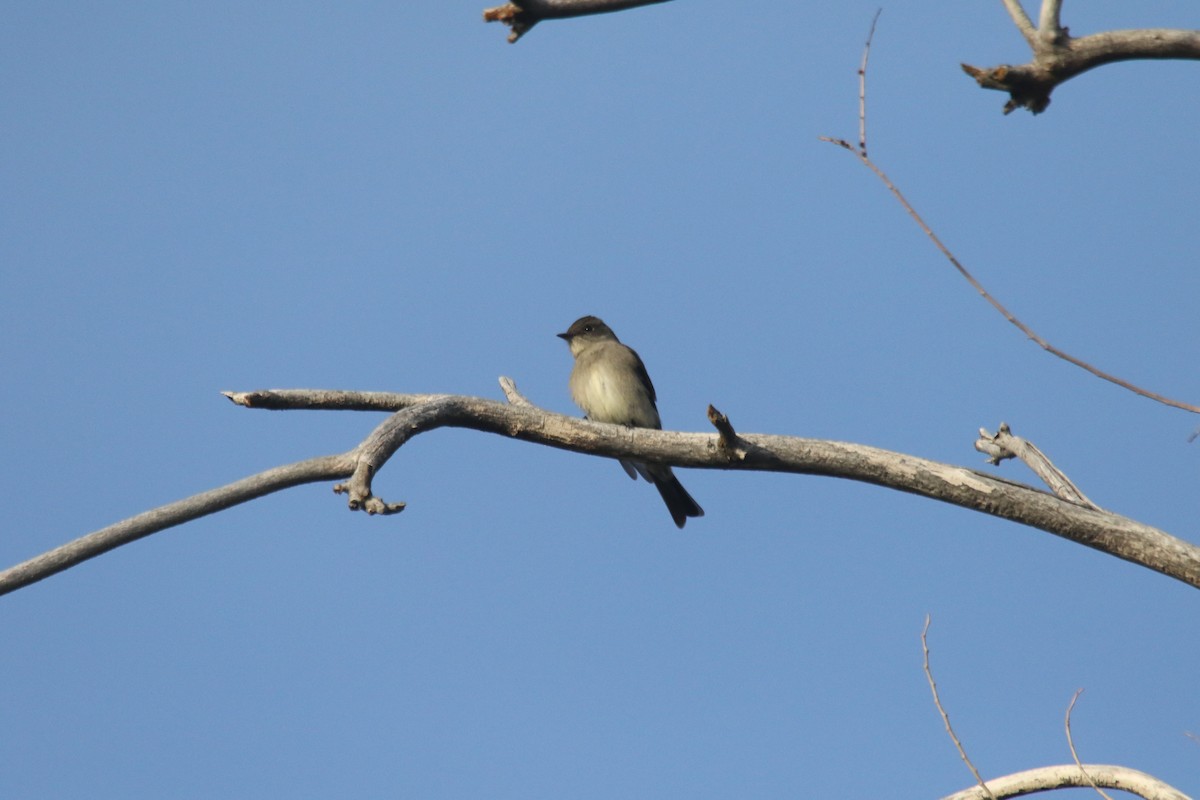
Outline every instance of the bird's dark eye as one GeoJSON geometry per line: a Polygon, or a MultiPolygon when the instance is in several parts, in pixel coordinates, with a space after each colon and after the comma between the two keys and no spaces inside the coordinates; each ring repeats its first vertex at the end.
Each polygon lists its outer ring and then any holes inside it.
{"type": "Polygon", "coordinates": [[[586,325],[582,328],[584,332],[592,332],[593,328],[591,325],[586,325]]]}

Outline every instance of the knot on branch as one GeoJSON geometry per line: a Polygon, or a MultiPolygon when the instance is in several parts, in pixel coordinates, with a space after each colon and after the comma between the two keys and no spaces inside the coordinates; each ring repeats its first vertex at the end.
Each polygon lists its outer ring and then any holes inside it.
{"type": "Polygon", "coordinates": [[[502,22],[510,27],[510,32],[507,38],[508,43],[515,43],[536,24],[540,18],[511,2],[501,6],[485,9],[483,13],[484,22],[502,22]]]}
{"type": "Polygon", "coordinates": [[[1003,109],[1003,113],[1007,115],[1017,108],[1026,108],[1035,115],[1045,111],[1050,103],[1050,95],[1057,81],[1047,77],[1035,74],[1027,67],[1016,67],[1005,65],[985,69],[962,63],[961,68],[983,88],[1009,92],[1010,96],[1003,109]]]}
{"type": "Polygon", "coordinates": [[[360,460],[349,480],[344,483],[334,484],[333,491],[337,494],[349,494],[348,504],[349,510],[362,510],[371,515],[379,514],[386,515],[397,513],[403,510],[406,506],[405,502],[388,503],[373,494],[371,487],[371,482],[375,469],[365,461],[360,460]]]}
{"type": "Polygon", "coordinates": [[[747,455],[747,449],[730,422],[727,416],[721,413],[710,404],[707,409],[707,417],[719,433],[718,448],[730,462],[746,460],[747,455]]]}

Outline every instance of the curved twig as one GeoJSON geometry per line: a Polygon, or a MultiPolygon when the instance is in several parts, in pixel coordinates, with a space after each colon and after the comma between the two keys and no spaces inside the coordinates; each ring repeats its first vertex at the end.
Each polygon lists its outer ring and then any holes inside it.
{"type": "MultiPolygon", "coordinates": [[[[1142,388],[1055,347],[1019,319],[994,297],[965,267],[936,234],[887,175],[867,154],[865,126],[861,121],[865,119],[865,70],[867,61],[865,54],[859,71],[860,89],[860,142],[857,147],[845,139],[820,135],[819,140],[834,144],[854,154],[869,169],[874,173],[939,251],[971,286],[1000,314],[1027,337],[1047,352],[1087,371],[1095,376],[1147,398],[1169,406],[1194,413],[1200,413],[1200,406],[1172,399],[1142,388]]],[[[869,36],[865,47],[869,51],[872,42],[869,36]]],[[[874,20],[872,26],[872,36],[874,31],[874,20]]]]}
{"type": "Polygon", "coordinates": [[[989,800],[997,800],[995,796],[967,754],[950,721],[948,713],[941,702],[936,682],[930,664],[930,651],[928,645],[928,633],[931,623],[931,617],[927,613],[921,637],[923,656],[923,669],[932,693],[933,700],[942,720],[946,731],[956,748],[962,760],[975,778],[981,793],[989,800]]]}
{"type": "Polygon", "coordinates": [[[1075,704],[1083,691],[1081,687],[1073,695],[1065,712],[1064,727],[1069,749],[1077,767],[1097,793],[1106,800],[1114,800],[1111,796],[1102,790],[1090,776],[1078,755],[1074,742],[1071,727],[1071,717],[1075,704]]]}
{"type": "MultiPolygon", "coordinates": [[[[1186,794],[1148,774],[1122,766],[1097,764],[1085,764],[1078,766],[1072,763],[1038,768],[988,780],[987,785],[997,800],[1003,800],[1044,791],[1066,788],[1087,788],[1091,786],[1122,790],[1149,800],[1191,800],[1186,794]],[[1080,767],[1087,771],[1081,774],[1080,767]]],[[[986,796],[978,785],[943,798],[943,800],[983,800],[986,796]]]]}

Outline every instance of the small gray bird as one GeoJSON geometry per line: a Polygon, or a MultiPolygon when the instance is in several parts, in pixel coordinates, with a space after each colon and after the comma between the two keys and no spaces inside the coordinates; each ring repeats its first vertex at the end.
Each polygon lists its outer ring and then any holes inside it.
{"type": "MultiPolygon", "coordinates": [[[[569,383],[572,398],[590,420],[636,427],[661,429],[661,421],[656,406],[656,393],[642,361],[635,351],[620,342],[611,329],[599,318],[589,315],[576,320],[566,332],[557,334],[566,341],[575,360],[569,383]]],[[[638,473],[657,488],[677,527],[683,528],[688,517],[700,517],[705,513],[676,478],[669,465],[636,463],[621,459],[620,463],[630,477],[636,480],[638,473]]]]}

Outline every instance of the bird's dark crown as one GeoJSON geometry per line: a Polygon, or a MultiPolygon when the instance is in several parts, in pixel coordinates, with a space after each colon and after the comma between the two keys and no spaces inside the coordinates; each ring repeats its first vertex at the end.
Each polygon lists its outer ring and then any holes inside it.
{"type": "Polygon", "coordinates": [[[596,338],[604,338],[609,337],[616,339],[615,333],[598,317],[591,315],[587,315],[576,320],[565,333],[556,334],[561,338],[569,341],[574,338],[580,336],[596,338]]]}

